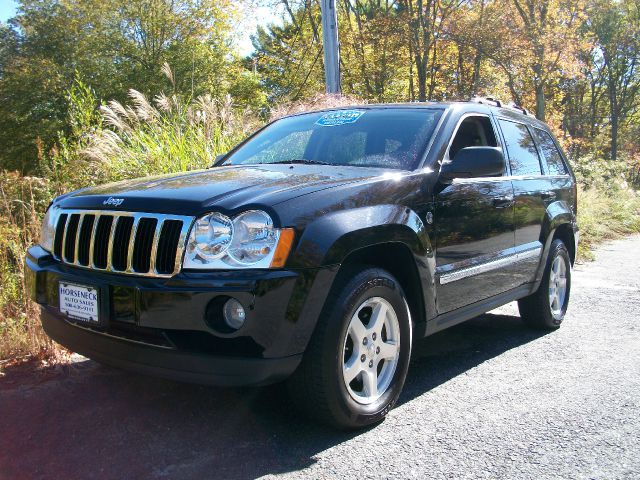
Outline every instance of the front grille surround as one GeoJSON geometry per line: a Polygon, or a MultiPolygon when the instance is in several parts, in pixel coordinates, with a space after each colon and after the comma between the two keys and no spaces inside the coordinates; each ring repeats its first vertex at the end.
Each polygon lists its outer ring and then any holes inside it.
{"type": "Polygon", "coordinates": [[[180,272],[188,233],[195,217],[187,216],[139,212],[127,212],[104,210],[60,209],[56,223],[56,230],[53,255],[56,260],[69,265],[104,272],[150,277],[168,278],[180,272]]]}

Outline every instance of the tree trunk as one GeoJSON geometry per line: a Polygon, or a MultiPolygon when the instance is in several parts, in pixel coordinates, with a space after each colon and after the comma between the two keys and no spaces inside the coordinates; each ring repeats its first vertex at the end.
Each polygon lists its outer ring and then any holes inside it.
{"type": "Polygon", "coordinates": [[[544,91],[544,84],[540,82],[535,85],[536,103],[536,116],[540,121],[545,121],[545,113],[546,101],[544,91]]]}
{"type": "Polygon", "coordinates": [[[617,113],[613,112],[611,114],[611,142],[610,151],[611,149],[610,156],[612,161],[615,162],[617,159],[618,141],[619,121],[619,117],[617,113]]]}

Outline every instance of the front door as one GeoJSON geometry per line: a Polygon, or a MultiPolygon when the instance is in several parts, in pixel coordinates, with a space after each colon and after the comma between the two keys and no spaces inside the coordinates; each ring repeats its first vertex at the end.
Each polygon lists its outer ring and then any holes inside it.
{"type": "MultiPolygon", "coordinates": [[[[505,291],[511,287],[509,279],[505,277],[503,268],[506,258],[513,254],[514,244],[514,203],[512,182],[505,171],[502,177],[457,179],[437,193],[435,197],[436,265],[436,300],[438,313],[448,312],[505,291]]],[[[462,118],[444,160],[453,159],[459,149],[471,146],[499,146],[492,122],[488,116],[476,114],[462,118]]]]}

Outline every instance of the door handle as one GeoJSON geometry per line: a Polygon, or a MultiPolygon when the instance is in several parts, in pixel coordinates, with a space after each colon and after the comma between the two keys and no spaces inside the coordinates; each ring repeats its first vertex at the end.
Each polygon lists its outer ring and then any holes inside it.
{"type": "Polygon", "coordinates": [[[496,208],[506,208],[512,206],[514,202],[514,196],[510,195],[507,195],[503,196],[495,197],[492,201],[493,206],[496,208]]]}
{"type": "Polygon", "coordinates": [[[547,200],[555,200],[556,196],[556,193],[553,191],[544,191],[540,193],[541,198],[547,200]]]}

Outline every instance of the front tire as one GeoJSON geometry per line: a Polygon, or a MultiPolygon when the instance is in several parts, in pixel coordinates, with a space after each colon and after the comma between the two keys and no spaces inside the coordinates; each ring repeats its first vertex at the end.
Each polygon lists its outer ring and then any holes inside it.
{"type": "Polygon", "coordinates": [[[395,404],[401,392],[406,377],[411,353],[412,331],[410,314],[404,293],[399,283],[390,273],[378,268],[364,268],[342,273],[330,295],[299,367],[288,382],[289,392],[296,404],[314,418],[342,429],[360,428],[381,421],[395,404]]]}
{"type": "Polygon", "coordinates": [[[551,330],[559,328],[563,320],[568,307],[571,284],[571,264],[569,255],[565,245],[561,240],[555,239],[551,246],[543,278],[537,291],[533,294],[518,301],[518,305],[521,317],[526,324],[534,328],[551,330]]]}

